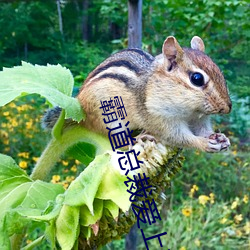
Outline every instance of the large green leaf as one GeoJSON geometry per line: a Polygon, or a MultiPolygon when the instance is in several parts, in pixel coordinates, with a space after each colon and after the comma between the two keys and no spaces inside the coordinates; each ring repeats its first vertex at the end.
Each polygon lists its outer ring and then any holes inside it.
{"type": "Polygon", "coordinates": [[[0,72],[0,107],[8,103],[13,100],[17,97],[23,95],[36,93],[44,97],[54,106],[59,106],[65,110],[66,114],[66,118],[71,118],[74,120],[79,121],[83,119],[84,115],[80,104],[76,98],[71,97],[73,89],[74,80],[70,71],[64,67],[60,65],[49,65],[45,66],[33,65],[22,61],[22,66],[17,66],[13,68],[4,68],[2,72],[0,72]]]}
{"type": "Polygon", "coordinates": [[[127,191],[127,187],[124,183],[125,180],[127,180],[126,176],[122,175],[121,174],[118,170],[111,166],[107,167],[107,168],[104,176],[96,194],[96,198],[107,200],[110,200],[117,204],[119,208],[121,208],[124,212],[128,211],[129,207],[130,207],[130,203],[129,199],[130,195],[127,191]]]}
{"type": "Polygon", "coordinates": [[[78,236],[79,232],[79,220],[80,208],[78,207],[74,207],[66,205],[64,205],[61,210],[60,214],[58,217],[56,221],[56,237],[62,249],[67,250],[71,250],[73,247],[78,236]]]}
{"type": "Polygon", "coordinates": [[[65,193],[65,199],[64,203],[71,206],[79,206],[86,205],[92,214],[94,215],[93,204],[95,198],[103,200],[109,200],[113,201],[116,205],[124,211],[128,210],[130,206],[129,198],[130,194],[126,191],[127,189],[124,183],[127,177],[123,175],[112,165],[111,158],[111,154],[114,152],[108,153],[97,156],[93,162],[78,176],[76,180],[72,182],[68,189],[65,193]]]}
{"type": "Polygon", "coordinates": [[[65,199],[64,203],[71,206],[78,206],[87,205],[87,206],[93,215],[93,203],[96,193],[106,171],[106,170],[110,165],[110,155],[107,153],[96,157],[94,161],[72,182],[68,189],[65,193],[65,199]]]}
{"type": "Polygon", "coordinates": [[[55,200],[58,194],[64,193],[64,189],[61,185],[50,183],[43,182],[39,180],[38,180],[34,182],[33,182],[28,191],[25,198],[24,199],[20,205],[20,207],[21,207],[27,210],[31,208],[36,209],[42,212],[47,206],[48,201],[53,200],[55,200]]]}
{"type": "MultiPolygon", "coordinates": [[[[24,171],[20,169],[11,157],[0,154],[0,202],[1,206],[0,213],[0,249],[9,249],[10,246],[9,237],[15,233],[21,233],[23,228],[29,224],[36,216],[38,217],[46,213],[51,214],[48,219],[55,219],[59,213],[62,205],[63,199],[57,198],[58,194],[64,193],[64,188],[60,185],[50,183],[46,183],[39,180],[35,181],[31,180],[24,171]]],[[[43,223],[45,221],[39,220],[43,223]]]]}
{"type": "Polygon", "coordinates": [[[3,180],[0,181],[0,200],[6,196],[14,189],[18,186],[26,182],[30,182],[31,180],[26,176],[16,176],[18,177],[13,177],[3,180]]]}

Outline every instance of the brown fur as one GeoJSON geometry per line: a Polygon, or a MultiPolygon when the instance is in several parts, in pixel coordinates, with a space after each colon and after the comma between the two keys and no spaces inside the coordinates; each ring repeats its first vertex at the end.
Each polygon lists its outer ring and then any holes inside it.
{"type": "Polygon", "coordinates": [[[217,142],[216,147],[208,138],[213,132],[208,117],[210,113],[226,113],[230,112],[231,104],[224,77],[218,67],[208,56],[203,53],[204,47],[203,41],[198,37],[193,37],[191,45],[197,49],[182,49],[174,37],[168,37],[163,45],[163,53],[155,58],[145,52],[138,50],[125,50],[113,55],[98,66],[87,78],[78,96],[78,98],[86,113],[87,117],[84,126],[101,133],[108,133],[106,127],[113,127],[117,126],[118,122],[104,125],[100,101],[108,100],[116,96],[121,96],[128,115],[126,121],[130,121],[129,129],[143,129],[154,136],[163,143],[183,147],[195,147],[209,152],[220,151],[223,146],[221,142],[217,142]],[[195,86],[190,82],[189,73],[195,70],[202,70],[208,79],[204,86],[200,87],[195,86]]]}

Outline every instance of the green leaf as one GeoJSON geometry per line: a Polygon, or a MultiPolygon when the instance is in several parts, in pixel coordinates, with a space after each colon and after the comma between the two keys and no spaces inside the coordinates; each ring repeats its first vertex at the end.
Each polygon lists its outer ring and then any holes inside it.
{"type": "Polygon", "coordinates": [[[81,226],[80,229],[81,235],[85,236],[83,237],[87,239],[91,237],[92,231],[93,230],[89,227],[85,227],[81,226]]]}
{"type": "MultiPolygon", "coordinates": [[[[64,189],[60,185],[56,185],[51,183],[44,183],[41,181],[37,181],[33,182],[30,182],[20,185],[13,190],[5,197],[0,201],[2,205],[0,215],[0,222],[2,226],[2,230],[7,231],[9,236],[20,231],[25,225],[29,223],[28,219],[35,220],[39,220],[39,218],[35,218],[41,216],[44,210],[46,210],[47,205],[50,201],[55,199],[58,194],[64,192],[64,189]]],[[[61,207],[59,204],[47,217],[47,220],[54,219],[59,214],[61,207]]],[[[45,218],[42,219],[45,220],[45,218]]]]}
{"type": "Polygon", "coordinates": [[[78,207],[74,207],[66,205],[64,205],[61,210],[59,216],[56,221],[56,237],[62,249],[67,250],[71,250],[73,247],[78,236],[79,232],[79,220],[80,208],[78,207]]]}
{"type": "Polygon", "coordinates": [[[0,154],[0,181],[3,180],[5,180],[9,178],[20,176],[25,176],[28,178],[27,174],[21,169],[11,157],[6,155],[0,154]]]}
{"type": "Polygon", "coordinates": [[[1,224],[0,227],[0,249],[3,250],[9,250],[11,249],[10,245],[10,241],[8,237],[8,234],[4,231],[3,230],[1,227],[1,224]]]}
{"type": "Polygon", "coordinates": [[[96,150],[95,146],[92,144],[87,143],[83,142],[78,142],[80,143],[75,144],[69,148],[66,152],[66,154],[73,158],[78,160],[86,165],[93,161],[94,157],[95,159],[96,150]]]}
{"type": "Polygon", "coordinates": [[[65,193],[65,197],[64,204],[72,206],[79,206],[86,205],[92,214],[94,214],[93,207],[93,202],[95,198],[106,200],[110,200],[114,202],[120,208],[124,211],[128,210],[130,206],[130,202],[129,200],[130,194],[126,191],[127,189],[123,181],[127,180],[126,176],[121,175],[120,171],[114,168],[111,161],[111,157],[110,153],[106,153],[98,156],[90,164],[71,184],[68,189],[65,193]]]}
{"type": "MultiPolygon", "coordinates": [[[[58,216],[63,205],[61,202],[59,203],[56,201],[57,202],[52,202],[48,204],[47,208],[45,209],[41,215],[25,215],[27,216],[31,219],[39,221],[44,221],[48,222],[53,220],[58,216]]],[[[61,196],[61,194],[57,195],[60,196],[61,196]]],[[[57,200],[59,199],[55,199],[57,200]]],[[[21,211],[20,212],[21,214],[21,211]]]]}
{"type": "Polygon", "coordinates": [[[64,192],[63,186],[50,183],[46,183],[39,180],[32,182],[25,172],[19,168],[12,158],[4,155],[0,155],[0,197],[1,210],[0,211],[0,243],[1,241],[0,249],[8,249],[9,245],[9,237],[15,233],[22,233],[22,229],[29,224],[32,220],[36,220],[31,217],[40,216],[45,212],[50,213],[49,219],[55,219],[59,213],[62,205],[61,206],[63,200],[56,197],[60,194],[64,192]]]}
{"type": "Polygon", "coordinates": [[[0,72],[0,107],[8,103],[13,100],[18,96],[36,93],[44,97],[54,106],[59,106],[65,110],[66,114],[66,118],[71,118],[74,120],[78,121],[78,122],[84,118],[84,114],[79,102],[76,98],[71,97],[73,89],[74,80],[70,71],[64,67],[60,65],[51,65],[43,66],[35,65],[35,66],[25,62],[22,62],[22,66],[17,66],[13,68],[4,68],[2,72],[0,72]]]}
{"type": "Polygon", "coordinates": [[[107,200],[111,200],[121,208],[124,212],[128,211],[129,208],[131,203],[129,200],[130,195],[127,191],[127,187],[124,183],[125,180],[127,180],[126,176],[122,175],[121,175],[119,171],[113,167],[109,167],[103,177],[102,182],[101,182],[96,195],[96,198],[107,200]]]}
{"type": "Polygon", "coordinates": [[[93,210],[94,210],[93,214],[92,214],[86,205],[82,206],[81,205],[80,212],[80,225],[83,226],[87,226],[95,224],[102,216],[103,212],[103,200],[95,199],[93,205],[93,210]]]}
{"type": "Polygon", "coordinates": [[[50,242],[51,246],[51,249],[57,249],[55,248],[56,242],[56,230],[55,221],[51,221],[46,227],[45,234],[46,239],[50,242]]]}
{"type": "Polygon", "coordinates": [[[113,202],[109,200],[104,200],[104,205],[103,203],[104,208],[108,209],[111,214],[115,220],[118,216],[119,214],[119,207],[113,202]]]}
{"type": "Polygon", "coordinates": [[[47,207],[47,203],[51,200],[55,200],[56,196],[64,192],[64,188],[61,185],[57,184],[43,182],[39,180],[33,182],[28,191],[25,198],[24,199],[20,205],[20,208],[22,208],[26,209],[27,213],[29,209],[35,209],[41,212],[47,207]]]}
{"type": "Polygon", "coordinates": [[[71,183],[69,187],[65,193],[65,199],[64,203],[71,206],[81,206],[86,204],[93,215],[93,203],[96,193],[101,182],[108,167],[110,167],[110,158],[111,158],[109,154],[102,154],[104,155],[97,156],[93,162],[91,162],[89,166],[71,183]]]}
{"type": "Polygon", "coordinates": [[[27,182],[29,183],[24,183],[20,185],[15,188],[4,197],[0,200],[1,205],[0,216],[0,221],[3,220],[5,214],[7,210],[14,208],[15,208],[21,204],[25,197],[28,191],[32,184],[32,182],[27,182]]]}
{"type": "Polygon", "coordinates": [[[0,202],[2,198],[3,198],[14,189],[18,186],[22,184],[23,183],[27,182],[31,182],[30,178],[29,178],[26,176],[16,176],[18,177],[14,177],[3,180],[0,181],[0,202]]]}

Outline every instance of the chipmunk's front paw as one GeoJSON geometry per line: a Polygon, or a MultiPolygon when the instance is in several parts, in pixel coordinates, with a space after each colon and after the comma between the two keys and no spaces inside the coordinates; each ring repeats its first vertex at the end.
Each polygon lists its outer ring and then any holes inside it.
{"type": "Polygon", "coordinates": [[[137,136],[136,137],[136,142],[143,144],[145,140],[146,141],[147,140],[156,142],[156,141],[155,137],[151,135],[146,133],[147,132],[144,132],[142,133],[137,136]]]}
{"type": "Polygon", "coordinates": [[[220,133],[213,133],[215,134],[211,134],[208,139],[208,152],[217,152],[224,151],[228,149],[230,145],[230,141],[229,140],[224,134],[220,133]]]}

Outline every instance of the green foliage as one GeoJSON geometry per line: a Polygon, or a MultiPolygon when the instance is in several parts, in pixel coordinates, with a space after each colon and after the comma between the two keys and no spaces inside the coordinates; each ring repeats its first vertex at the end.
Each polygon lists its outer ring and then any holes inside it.
{"type": "MultiPolygon", "coordinates": [[[[160,232],[158,231],[167,231],[167,235],[161,238],[163,245],[170,249],[176,249],[180,250],[191,249],[202,249],[229,250],[233,249],[238,250],[248,249],[249,245],[248,238],[250,228],[250,224],[247,218],[247,212],[248,204],[243,201],[244,200],[237,199],[232,203],[217,202],[212,193],[210,196],[205,195],[201,195],[196,198],[186,198],[178,208],[174,210],[167,210],[166,215],[167,219],[156,226],[148,228],[146,235],[152,236],[160,232]]],[[[149,241],[149,248],[156,249],[159,245],[158,240],[149,241]]],[[[145,249],[144,241],[137,249],[145,249]]]]}
{"type": "Polygon", "coordinates": [[[83,119],[83,112],[81,107],[77,99],[71,97],[73,89],[74,81],[70,71],[63,67],[59,65],[55,66],[49,65],[47,67],[38,65],[34,66],[30,64],[23,62],[22,66],[18,66],[11,69],[4,68],[4,69],[0,74],[1,81],[0,86],[0,105],[2,106],[8,103],[13,100],[20,95],[31,94],[35,93],[47,98],[48,102],[56,106],[62,107],[66,112],[65,118],[71,118],[79,122],[79,121],[83,119]],[[6,90],[6,85],[9,87],[6,90]]]}
{"type": "Polygon", "coordinates": [[[64,191],[61,185],[47,183],[39,181],[32,181],[23,170],[20,169],[13,159],[5,155],[0,154],[1,162],[0,167],[1,179],[0,183],[1,189],[1,195],[0,199],[2,205],[0,215],[0,224],[1,236],[0,241],[1,245],[1,249],[10,249],[9,237],[15,233],[21,233],[24,227],[28,225],[31,222],[25,217],[31,214],[36,215],[41,214],[47,207],[50,201],[54,200],[56,196],[64,191]]]}

